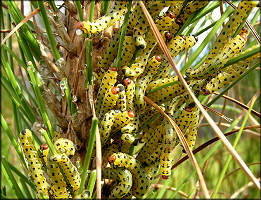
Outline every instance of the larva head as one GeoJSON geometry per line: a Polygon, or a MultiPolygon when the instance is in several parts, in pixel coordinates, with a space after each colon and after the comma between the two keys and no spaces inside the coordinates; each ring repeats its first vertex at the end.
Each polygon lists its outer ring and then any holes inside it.
{"type": "Polygon", "coordinates": [[[188,106],[186,108],[185,106],[185,111],[190,112],[192,112],[192,108],[188,106]]]}
{"type": "Polygon", "coordinates": [[[134,118],[135,115],[133,111],[131,109],[129,112],[128,110],[128,115],[130,118],[134,118]]]}
{"type": "Polygon", "coordinates": [[[248,31],[246,27],[243,27],[240,32],[240,34],[243,33],[248,34],[248,31]]]}
{"type": "Polygon", "coordinates": [[[92,70],[97,74],[101,72],[101,68],[100,67],[96,67],[92,70]]]}
{"type": "Polygon", "coordinates": [[[114,155],[110,155],[109,157],[109,161],[110,163],[114,163],[116,159],[116,156],[114,155]]]}
{"type": "Polygon", "coordinates": [[[83,28],[84,26],[83,22],[78,22],[76,26],[76,35],[82,35],[83,32],[85,32],[83,28]]]}
{"type": "Polygon", "coordinates": [[[32,135],[31,131],[28,129],[23,129],[25,130],[21,131],[21,135],[25,136],[26,134],[27,137],[31,137],[32,135]]]}
{"type": "Polygon", "coordinates": [[[43,151],[48,149],[49,148],[47,144],[43,144],[42,146],[41,144],[41,150],[43,151]]]}
{"type": "Polygon", "coordinates": [[[133,32],[129,31],[126,33],[126,36],[133,36],[133,32]]]}
{"type": "Polygon", "coordinates": [[[172,19],[176,18],[175,17],[174,13],[171,11],[169,11],[165,14],[172,19]]]}
{"type": "Polygon", "coordinates": [[[123,81],[123,83],[126,87],[127,86],[131,84],[131,80],[129,78],[125,78],[123,81]]]}
{"type": "Polygon", "coordinates": [[[162,60],[162,59],[161,55],[155,55],[155,59],[159,62],[163,61],[162,60]]]}
{"type": "Polygon", "coordinates": [[[109,70],[114,71],[118,71],[118,68],[114,67],[110,67],[109,70]]]}
{"type": "Polygon", "coordinates": [[[177,25],[182,26],[183,25],[183,21],[181,19],[177,18],[175,20],[176,24],[179,24],[177,25]]]}
{"type": "Polygon", "coordinates": [[[247,35],[245,33],[241,33],[240,35],[242,39],[245,39],[243,40],[247,41],[247,35]]]}
{"type": "Polygon", "coordinates": [[[165,35],[166,41],[169,41],[172,37],[171,33],[169,32],[165,32],[164,37],[165,35]]]}
{"type": "Polygon", "coordinates": [[[119,87],[113,87],[111,90],[112,94],[116,95],[117,94],[121,91],[119,87]]]}
{"type": "Polygon", "coordinates": [[[207,88],[203,87],[202,90],[203,93],[207,95],[211,93],[210,92],[207,88]]]}
{"type": "Polygon", "coordinates": [[[169,179],[169,176],[167,175],[162,175],[162,178],[165,179],[169,179]]]}

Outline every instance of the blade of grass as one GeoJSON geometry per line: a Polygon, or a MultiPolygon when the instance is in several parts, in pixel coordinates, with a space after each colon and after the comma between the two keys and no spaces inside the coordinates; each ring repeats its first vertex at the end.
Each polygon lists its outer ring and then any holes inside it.
{"type": "MultiPolygon", "coordinates": [[[[212,194],[212,198],[214,198],[215,199],[218,192],[221,186],[222,181],[225,175],[232,157],[233,156],[229,155],[225,163],[222,168],[221,175],[220,173],[219,178],[216,184],[216,186],[212,194]]],[[[243,129],[245,126],[251,112],[252,107],[253,108],[256,98],[254,95],[254,98],[253,98],[250,106],[246,116],[245,117],[240,128],[236,137],[234,141],[233,147],[234,149],[237,145],[241,136],[243,129]]]]}
{"type": "Polygon", "coordinates": [[[45,27],[46,31],[53,54],[54,57],[56,61],[61,57],[56,47],[56,43],[53,35],[49,21],[46,13],[45,6],[42,0],[39,0],[38,2],[39,8],[41,12],[39,13],[43,16],[42,17],[45,27]]]}
{"type": "Polygon", "coordinates": [[[43,119],[44,123],[48,130],[49,136],[51,138],[55,137],[54,136],[54,134],[52,126],[51,126],[49,118],[45,107],[43,99],[41,95],[40,89],[42,88],[42,85],[38,85],[41,84],[38,76],[33,68],[32,64],[29,60],[27,70],[29,74],[32,84],[34,93],[36,98],[39,105],[40,111],[40,113],[43,119]]]}
{"type": "Polygon", "coordinates": [[[103,0],[105,1],[101,1],[101,11],[102,15],[108,14],[107,13],[109,9],[110,4],[110,0],[103,0]]]}
{"type": "MultiPolygon", "coordinates": [[[[147,18],[156,37],[161,47],[169,61],[174,70],[178,76],[180,80],[202,113],[205,117],[208,122],[217,135],[221,140],[227,149],[232,155],[233,157],[236,161],[242,168],[247,176],[251,179],[251,180],[260,191],[260,185],[256,178],[249,168],[247,166],[239,155],[230,143],[216,124],[203,107],[189,87],[185,80],[177,69],[175,64],[169,52],[163,39],[151,17],[148,12],[143,2],[139,1],[139,3],[141,6],[144,13],[147,18]]],[[[204,193],[205,197],[209,197],[209,196],[204,180],[195,160],[189,148],[187,148],[185,138],[182,138],[182,132],[180,135],[177,131],[180,141],[185,140],[182,143],[185,148],[186,153],[191,157],[191,159],[195,161],[193,163],[197,170],[200,179],[200,183],[204,193]]],[[[177,126],[176,124],[171,122],[173,126],[177,126]]],[[[179,130],[178,126],[174,130],[179,130]]],[[[168,121],[172,121],[171,119],[168,121]]]]}
{"type": "Polygon", "coordinates": [[[4,156],[1,156],[1,164],[2,168],[1,168],[4,175],[13,191],[15,192],[16,196],[20,199],[25,199],[25,197],[22,192],[17,183],[17,182],[14,177],[9,167],[8,168],[8,164],[4,156]]]}
{"type": "Polygon", "coordinates": [[[16,55],[12,49],[8,47],[4,44],[2,45],[3,49],[5,49],[10,55],[10,56],[14,57],[19,64],[25,69],[27,68],[26,64],[16,55]]]}
{"type": "MultiPolygon", "coordinates": [[[[49,4],[50,4],[53,9],[56,14],[57,12],[57,8],[55,4],[54,0],[47,0],[49,4]]],[[[77,2],[77,1],[76,0],[76,2],[77,2]]]]}
{"type": "Polygon", "coordinates": [[[128,3],[127,11],[124,17],[123,25],[122,26],[120,39],[119,44],[117,56],[116,60],[115,67],[119,68],[121,56],[123,45],[125,35],[128,21],[131,8],[132,2],[132,0],[129,0],[129,5],[128,3]]]}
{"type": "Polygon", "coordinates": [[[27,166],[23,156],[23,154],[20,146],[16,139],[9,128],[6,121],[2,115],[1,113],[1,125],[3,129],[6,133],[11,142],[17,153],[23,164],[26,169],[27,169],[27,166]]]}
{"type": "MultiPolygon", "coordinates": [[[[78,194],[81,194],[83,192],[85,184],[85,181],[87,177],[87,173],[89,166],[92,153],[95,139],[96,132],[98,123],[98,119],[96,118],[92,118],[91,130],[90,131],[90,136],[89,140],[88,147],[86,155],[82,172],[81,177],[81,183],[80,185],[78,194]]],[[[95,179],[96,177],[96,171],[95,173],[95,179]]]]}
{"type": "Polygon", "coordinates": [[[33,199],[33,198],[27,186],[24,181],[23,182],[20,178],[19,181],[20,182],[23,189],[23,193],[25,194],[27,200],[28,199],[33,199]]]}
{"type": "Polygon", "coordinates": [[[76,6],[79,17],[79,20],[81,21],[85,20],[83,18],[82,8],[81,7],[81,2],[79,1],[75,1],[76,6]]]}
{"type": "Polygon", "coordinates": [[[88,182],[87,189],[89,192],[90,190],[90,197],[92,197],[93,192],[96,180],[96,170],[93,170],[90,174],[90,178],[88,182]]]}
{"type": "Polygon", "coordinates": [[[57,154],[57,153],[52,142],[49,137],[46,131],[46,129],[45,131],[42,127],[39,131],[44,138],[52,154],[53,155],[57,154]]]}

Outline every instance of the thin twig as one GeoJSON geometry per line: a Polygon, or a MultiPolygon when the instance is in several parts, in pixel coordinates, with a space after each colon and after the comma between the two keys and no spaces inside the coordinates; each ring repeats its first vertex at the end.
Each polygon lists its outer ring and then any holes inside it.
{"type": "MultiPolygon", "coordinates": [[[[152,188],[160,189],[164,187],[164,185],[160,184],[153,184],[149,187],[152,188]]],[[[188,195],[185,193],[179,190],[178,193],[186,198],[188,198],[188,195]]],[[[178,189],[169,186],[168,185],[166,189],[169,190],[175,191],[178,189]]]]}

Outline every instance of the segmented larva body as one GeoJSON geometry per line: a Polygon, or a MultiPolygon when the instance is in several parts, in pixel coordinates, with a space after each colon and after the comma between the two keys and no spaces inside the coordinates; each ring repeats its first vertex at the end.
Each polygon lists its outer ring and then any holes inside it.
{"type": "Polygon", "coordinates": [[[77,169],[72,163],[68,157],[64,154],[57,154],[50,157],[50,161],[52,161],[60,164],[61,167],[65,175],[73,189],[74,193],[74,194],[78,194],[79,189],[80,185],[80,181],[81,181],[80,175],[77,169]]]}
{"type": "Polygon", "coordinates": [[[145,49],[147,44],[146,45],[145,38],[145,34],[147,31],[147,26],[149,25],[144,13],[142,11],[139,15],[136,25],[134,27],[133,37],[135,41],[135,45],[140,48],[143,49],[145,49]]]}
{"type": "Polygon", "coordinates": [[[100,111],[104,98],[106,91],[114,86],[117,80],[118,70],[116,67],[110,67],[108,71],[105,74],[102,79],[102,81],[99,89],[97,98],[95,107],[96,113],[100,113],[100,111]]]}
{"type": "Polygon", "coordinates": [[[144,168],[145,171],[150,181],[152,181],[154,177],[158,174],[159,168],[160,163],[158,162],[152,164],[151,165],[144,168]]]}
{"type": "MultiPolygon", "coordinates": [[[[164,130],[163,129],[164,127],[162,123],[161,125],[157,126],[157,128],[153,130],[151,130],[151,134],[149,138],[148,136],[146,143],[145,144],[137,156],[137,160],[144,162],[146,158],[150,156],[155,150],[156,149],[158,144],[162,139],[164,130]]],[[[145,133],[145,130],[144,131],[145,133]]]]}
{"type": "MultiPolygon", "coordinates": [[[[250,62],[259,56],[260,56],[260,53],[259,53],[240,61],[239,62],[220,70],[220,73],[215,77],[210,80],[202,90],[202,95],[207,95],[222,88],[224,86],[228,84],[232,81],[236,79],[246,71],[248,66],[249,66],[250,62]]],[[[250,48],[243,52],[244,53],[245,53],[255,48],[260,48],[260,44],[255,46],[252,48],[250,48]]]]}
{"type": "Polygon", "coordinates": [[[213,77],[217,75],[218,71],[228,60],[229,59],[242,50],[246,42],[247,38],[245,33],[241,33],[241,35],[237,35],[236,37],[231,39],[229,43],[225,45],[223,49],[216,57],[211,60],[212,61],[207,63],[202,67],[195,70],[191,68],[186,70],[186,76],[191,79],[199,79],[213,77]]]}
{"type": "Polygon", "coordinates": [[[174,98],[166,103],[165,108],[166,108],[165,112],[171,116],[174,116],[175,112],[185,103],[185,98],[184,100],[183,96],[178,96],[174,98]]]}
{"type": "Polygon", "coordinates": [[[144,160],[143,164],[146,165],[150,166],[151,165],[155,163],[160,162],[160,156],[163,148],[163,144],[161,143],[162,144],[158,144],[154,150],[153,153],[152,153],[144,160]]]}
{"type": "Polygon", "coordinates": [[[117,100],[117,109],[121,110],[122,111],[126,111],[127,109],[127,99],[124,86],[121,84],[116,85],[120,88],[119,97],[117,100]]]}
{"type": "Polygon", "coordinates": [[[135,102],[138,108],[144,108],[146,104],[144,100],[145,93],[148,83],[152,80],[153,76],[156,72],[160,64],[161,60],[162,59],[160,55],[156,55],[149,59],[147,65],[146,64],[146,69],[142,75],[137,81],[136,83],[135,94],[135,102]]]}
{"type": "Polygon", "coordinates": [[[177,1],[149,1],[147,6],[146,6],[151,16],[155,16],[159,14],[159,13],[164,7],[168,7],[174,5],[172,4],[176,4],[177,1]]]}
{"type": "MultiPolygon", "coordinates": [[[[167,179],[171,174],[171,165],[173,160],[173,156],[174,148],[176,145],[176,139],[177,137],[176,132],[174,128],[169,121],[165,118],[164,121],[164,129],[165,129],[162,143],[162,147],[163,147],[160,158],[160,168],[161,174],[164,179],[167,179]]],[[[173,115],[171,118],[175,119],[174,118],[173,115]]]]}
{"type": "Polygon", "coordinates": [[[207,64],[210,60],[211,60],[217,55],[219,54],[225,44],[228,43],[229,39],[235,32],[241,23],[243,19],[247,16],[247,12],[254,7],[260,2],[258,1],[248,1],[244,0],[239,2],[238,6],[235,10],[232,16],[231,16],[229,20],[223,28],[221,32],[218,36],[215,43],[214,44],[206,59],[207,64]]]}
{"type": "MultiPolygon", "coordinates": [[[[119,93],[121,92],[122,88],[121,88],[117,86],[115,87],[113,87],[107,90],[105,94],[104,99],[102,106],[102,109],[100,110],[99,119],[102,119],[105,113],[109,112],[108,111],[113,109],[116,104],[119,97],[119,93]]],[[[122,89],[124,90],[124,88],[122,89]]]]}
{"type": "Polygon", "coordinates": [[[124,36],[124,40],[122,50],[121,56],[120,67],[127,65],[129,65],[130,62],[136,49],[135,42],[133,36],[132,37],[133,33],[131,32],[127,32],[125,38],[124,36]]]}
{"type": "Polygon", "coordinates": [[[47,175],[49,176],[50,180],[51,188],[53,195],[54,198],[57,199],[65,199],[69,198],[70,195],[67,189],[65,180],[64,179],[59,167],[57,163],[53,161],[48,160],[47,163],[47,175]]]}
{"type": "Polygon", "coordinates": [[[149,181],[148,177],[140,163],[140,162],[133,157],[129,155],[119,152],[120,153],[115,153],[110,156],[109,158],[109,162],[112,163],[113,163],[114,166],[122,167],[130,171],[132,175],[133,180],[132,193],[134,196],[138,198],[143,196],[147,191],[149,187],[149,181]]]}
{"type": "Polygon", "coordinates": [[[45,165],[47,161],[47,157],[49,152],[49,148],[47,144],[43,144],[44,145],[41,145],[42,158],[43,158],[45,165]]]}
{"type": "Polygon", "coordinates": [[[128,124],[132,121],[135,115],[133,111],[129,110],[131,111],[122,111],[118,112],[116,118],[115,117],[114,128],[113,126],[115,132],[116,129],[117,130],[119,130],[128,124]]]}
{"type": "Polygon", "coordinates": [[[199,109],[196,105],[192,108],[190,107],[186,107],[180,114],[176,120],[176,124],[178,125],[186,140],[190,149],[192,150],[195,144],[198,126],[199,114],[199,109]]]}
{"type": "Polygon", "coordinates": [[[20,143],[23,149],[23,151],[28,162],[28,166],[33,182],[36,187],[37,193],[37,198],[41,199],[41,192],[45,198],[49,198],[48,189],[49,191],[49,185],[46,180],[44,176],[44,172],[42,169],[42,163],[40,158],[35,148],[31,139],[32,138],[32,134],[30,130],[26,129],[20,133],[20,143]]]}
{"type": "Polygon", "coordinates": [[[147,92],[154,90],[159,87],[162,86],[163,86],[172,82],[178,81],[178,76],[172,76],[168,75],[170,76],[164,77],[166,78],[156,79],[148,84],[146,91],[147,92]]]}
{"type": "Polygon", "coordinates": [[[133,99],[135,94],[135,85],[134,81],[130,80],[132,79],[127,78],[123,80],[123,84],[125,85],[125,92],[127,100],[126,109],[129,110],[134,110],[134,103],[133,99]]]}
{"type": "Polygon", "coordinates": [[[126,142],[127,142],[132,145],[132,143],[135,147],[136,145],[137,147],[138,141],[133,135],[129,134],[122,134],[121,137],[122,140],[126,142]]]}
{"type": "Polygon", "coordinates": [[[137,134],[139,126],[140,126],[140,119],[139,115],[136,114],[131,122],[126,125],[125,126],[121,128],[121,133],[126,134],[137,134]]]}
{"type": "Polygon", "coordinates": [[[151,99],[154,102],[158,104],[164,103],[179,95],[181,95],[185,90],[185,89],[181,82],[178,82],[178,83],[159,90],[155,92],[148,94],[147,97],[151,99]]]}
{"type": "Polygon", "coordinates": [[[135,6],[131,12],[129,16],[128,24],[127,25],[126,32],[132,32],[137,22],[139,14],[143,11],[142,10],[139,4],[135,4],[135,6]]]}
{"type": "Polygon", "coordinates": [[[94,75],[99,84],[102,82],[102,79],[105,73],[104,69],[100,68],[101,67],[98,67],[94,68],[94,75]]]}
{"type": "Polygon", "coordinates": [[[184,14],[182,14],[178,17],[183,21],[183,23],[187,20],[191,13],[192,13],[207,5],[210,1],[205,1],[207,0],[201,1],[194,0],[189,2],[188,2],[184,9],[183,10],[184,14]]]}
{"type": "Polygon", "coordinates": [[[77,25],[77,29],[79,29],[83,31],[85,33],[90,33],[95,34],[100,32],[106,28],[110,26],[115,24],[118,21],[122,19],[123,19],[125,12],[126,14],[127,9],[128,1],[115,1],[115,3],[114,5],[108,14],[105,15],[92,22],[88,21],[79,22],[77,25]]]}
{"type": "Polygon", "coordinates": [[[61,138],[61,136],[60,132],[58,132],[54,131],[54,137],[52,139],[52,143],[54,143],[57,139],[61,138]]]}
{"type": "Polygon", "coordinates": [[[171,26],[175,19],[174,20],[175,16],[174,13],[172,11],[168,11],[165,15],[157,19],[155,23],[157,24],[157,27],[160,33],[165,41],[165,42],[169,40],[169,37],[167,37],[166,33],[169,33],[169,27],[171,26]]]}
{"type": "Polygon", "coordinates": [[[140,123],[141,128],[144,124],[158,113],[158,109],[157,111],[154,107],[150,107],[149,109],[142,114],[141,113],[140,122],[140,123]]]}
{"type": "Polygon", "coordinates": [[[63,153],[68,156],[73,156],[75,153],[75,149],[74,144],[71,140],[63,138],[59,138],[54,144],[54,149],[55,147],[56,152],[60,154],[63,153]]]}
{"type": "MultiPolygon", "coordinates": [[[[97,66],[105,71],[107,71],[117,55],[119,43],[121,32],[121,28],[119,28],[116,34],[113,35],[113,37],[110,42],[108,47],[107,47],[103,56],[99,61],[97,65],[97,66]]],[[[104,74],[101,74],[102,78],[104,74]]],[[[102,73],[101,71],[100,73],[102,73]]]]}
{"type": "Polygon", "coordinates": [[[105,179],[111,179],[116,181],[119,183],[111,190],[110,197],[111,198],[122,198],[126,196],[131,190],[132,184],[132,175],[130,171],[124,168],[119,168],[115,166],[115,168],[106,168],[102,170],[102,178],[105,179]]]}

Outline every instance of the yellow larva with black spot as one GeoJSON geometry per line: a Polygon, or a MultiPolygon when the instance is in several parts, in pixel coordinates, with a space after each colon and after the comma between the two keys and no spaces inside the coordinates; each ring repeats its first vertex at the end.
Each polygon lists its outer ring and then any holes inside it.
{"type": "Polygon", "coordinates": [[[147,174],[150,181],[152,181],[154,177],[158,174],[160,163],[158,162],[156,162],[150,165],[145,167],[144,169],[146,173],[147,174]]]}
{"type": "Polygon", "coordinates": [[[138,198],[143,196],[147,191],[149,187],[149,181],[148,177],[140,163],[140,162],[133,157],[129,155],[119,152],[120,153],[116,153],[112,154],[109,158],[109,162],[115,166],[120,167],[122,167],[130,171],[132,175],[133,180],[132,193],[134,196],[138,198]]]}
{"type": "Polygon", "coordinates": [[[124,86],[122,84],[118,84],[117,86],[120,90],[119,94],[119,98],[117,100],[116,108],[122,111],[126,111],[127,109],[127,99],[124,86]]]}
{"type": "Polygon", "coordinates": [[[127,100],[126,109],[129,110],[134,110],[134,102],[133,100],[135,92],[135,85],[134,81],[130,80],[132,79],[127,78],[123,80],[123,84],[125,85],[125,92],[127,100]]]}
{"type": "Polygon", "coordinates": [[[45,177],[44,176],[44,172],[42,169],[42,163],[40,158],[34,146],[31,137],[32,139],[32,134],[30,130],[26,129],[20,133],[20,143],[22,147],[23,151],[28,162],[28,166],[33,182],[36,187],[37,194],[37,198],[41,199],[41,193],[45,198],[49,198],[49,196],[48,191],[50,186],[47,182],[45,177]]]}
{"type": "Polygon", "coordinates": [[[65,175],[73,189],[74,193],[74,194],[78,194],[79,189],[80,185],[80,181],[81,181],[80,175],[77,169],[72,163],[68,157],[64,154],[57,154],[50,157],[50,161],[52,161],[60,164],[61,168],[63,171],[65,175]]]}
{"type": "Polygon", "coordinates": [[[190,149],[192,150],[195,144],[197,134],[199,115],[199,109],[196,105],[192,108],[190,107],[186,107],[180,114],[176,120],[176,124],[178,125],[186,140],[190,149]]]}
{"type": "Polygon", "coordinates": [[[140,118],[138,114],[135,114],[135,115],[132,121],[123,127],[121,129],[121,133],[126,134],[130,134],[134,135],[138,133],[140,124],[140,118]]]}
{"type": "MultiPolygon", "coordinates": [[[[250,57],[240,61],[239,62],[220,70],[220,73],[215,77],[210,80],[202,90],[202,95],[207,95],[213,93],[213,92],[218,90],[228,84],[232,81],[236,79],[246,71],[251,61],[260,56],[260,53],[258,53],[250,57]]],[[[242,53],[245,53],[253,49],[258,48],[260,49],[260,44],[258,44],[253,47],[248,49],[242,53]]]]}
{"type": "Polygon", "coordinates": [[[183,11],[184,13],[179,16],[179,17],[183,22],[183,23],[187,20],[191,13],[192,13],[207,5],[210,1],[204,0],[205,1],[200,1],[194,0],[189,2],[188,2],[184,8],[183,11]]]}
{"type": "Polygon", "coordinates": [[[51,187],[52,192],[55,199],[65,199],[69,198],[70,195],[67,189],[67,186],[63,176],[57,163],[53,161],[48,160],[47,163],[47,175],[49,176],[51,187]]]}
{"type": "Polygon", "coordinates": [[[129,134],[122,134],[121,137],[122,140],[126,142],[127,142],[132,145],[132,143],[135,147],[136,145],[137,147],[138,141],[133,135],[129,134]]]}
{"type": "Polygon", "coordinates": [[[176,1],[167,1],[163,0],[165,1],[149,1],[147,6],[146,6],[151,16],[157,16],[164,7],[169,7],[169,6],[171,7],[174,3],[174,5],[178,2],[176,1]]]}
{"type": "Polygon", "coordinates": [[[63,138],[59,138],[54,144],[54,147],[57,153],[61,154],[62,153],[66,154],[68,156],[73,156],[75,153],[75,149],[74,144],[71,140],[63,138]]]}
{"type": "Polygon", "coordinates": [[[99,84],[102,82],[102,79],[105,73],[104,69],[100,68],[101,67],[98,67],[94,68],[94,75],[99,84]]]}
{"type": "Polygon", "coordinates": [[[132,183],[132,175],[130,171],[126,169],[117,167],[112,165],[111,163],[112,168],[106,168],[102,170],[102,178],[105,179],[110,179],[115,180],[119,183],[111,190],[110,197],[111,198],[117,198],[115,199],[123,198],[131,191],[132,183]]]}
{"type": "Polygon", "coordinates": [[[113,7],[111,9],[109,13],[103,16],[92,22],[88,21],[79,22],[77,25],[77,29],[79,29],[88,34],[89,33],[95,34],[100,32],[106,28],[110,26],[115,24],[118,21],[122,19],[123,19],[125,12],[126,14],[127,9],[128,1],[115,1],[115,3],[113,7]]]}
{"type": "Polygon", "coordinates": [[[229,43],[225,45],[222,51],[215,57],[209,62],[202,67],[199,68],[195,70],[191,68],[187,69],[185,73],[188,78],[191,79],[199,79],[213,77],[217,75],[219,70],[228,60],[229,59],[242,50],[246,42],[247,38],[246,34],[245,33],[241,33],[241,34],[236,36],[236,37],[231,39],[229,43]]]}
{"type": "Polygon", "coordinates": [[[146,92],[147,93],[151,91],[156,89],[157,88],[161,86],[163,86],[172,82],[174,82],[178,81],[178,76],[173,76],[169,75],[165,77],[160,79],[153,78],[154,81],[150,82],[147,87],[146,92]]]}
{"type": "Polygon", "coordinates": [[[137,80],[135,87],[135,97],[134,101],[138,108],[142,109],[144,108],[146,104],[144,100],[145,93],[148,83],[152,80],[153,76],[156,72],[159,66],[162,59],[160,55],[156,55],[149,59],[144,72],[141,77],[137,80]]]}
{"type": "MultiPolygon", "coordinates": [[[[141,162],[144,162],[146,158],[150,156],[155,150],[157,148],[157,144],[162,140],[164,133],[164,127],[161,120],[161,124],[152,130],[153,129],[149,129],[147,130],[151,133],[147,140],[145,144],[139,153],[136,158],[141,162]]],[[[146,131],[145,129],[144,132],[146,131]]]]}
{"type": "Polygon", "coordinates": [[[247,12],[254,7],[256,7],[259,2],[260,1],[249,1],[244,0],[239,2],[238,6],[235,10],[233,14],[229,19],[229,20],[223,28],[219,35],[218,36],[215,43],[214,44],[206,59],[206,61],[207,63],[211,61],[215,56],[219,54],[219,53],[222,49],[224,45],[228,43],[229,39],[235,32],[243,20],[247,15],[247,12]]]}
{"type": "MultiPolygon", "coordinates": [[[[116,104],[119,97],[119,93],[121,92],[122,88],[121,88],[117,86],[116,86],[114,87],[113,87],[106,91],[104,98],[104,100],[102,104],[102,107],[99,114],[99,119],[102,119],[105,113],[109,112],[108,111],[113,109],[116,104]]],[[[124,90],[124,88],[122,89],[124,90]]]]}
{"type": "Polygon", "coordinates": [[[129,111],[121,111],[116,114],[115,123],[114,121],[113,131],[119,130],[128,124],[133,120],[135,115],[133,111],[131,110],[129,111]]]}
{"type": "Polygon", "coordinates": [[[43,144],[44,145],[41,145],[42,158],[43,158],[45,165],[47,161],[47,157],[49,152],[49,148],[47,144],[43,144]]]}
{"type": "Polygon", "coordinates": [[[104,98],[106,91],[114,86],[117,80],[118,70],[116,67],[110,67],[108,71],[105,74],[102,79],[98,93],[98,94],[95,106],[96,113],[100,113],[100,111],[104,98]]]}

